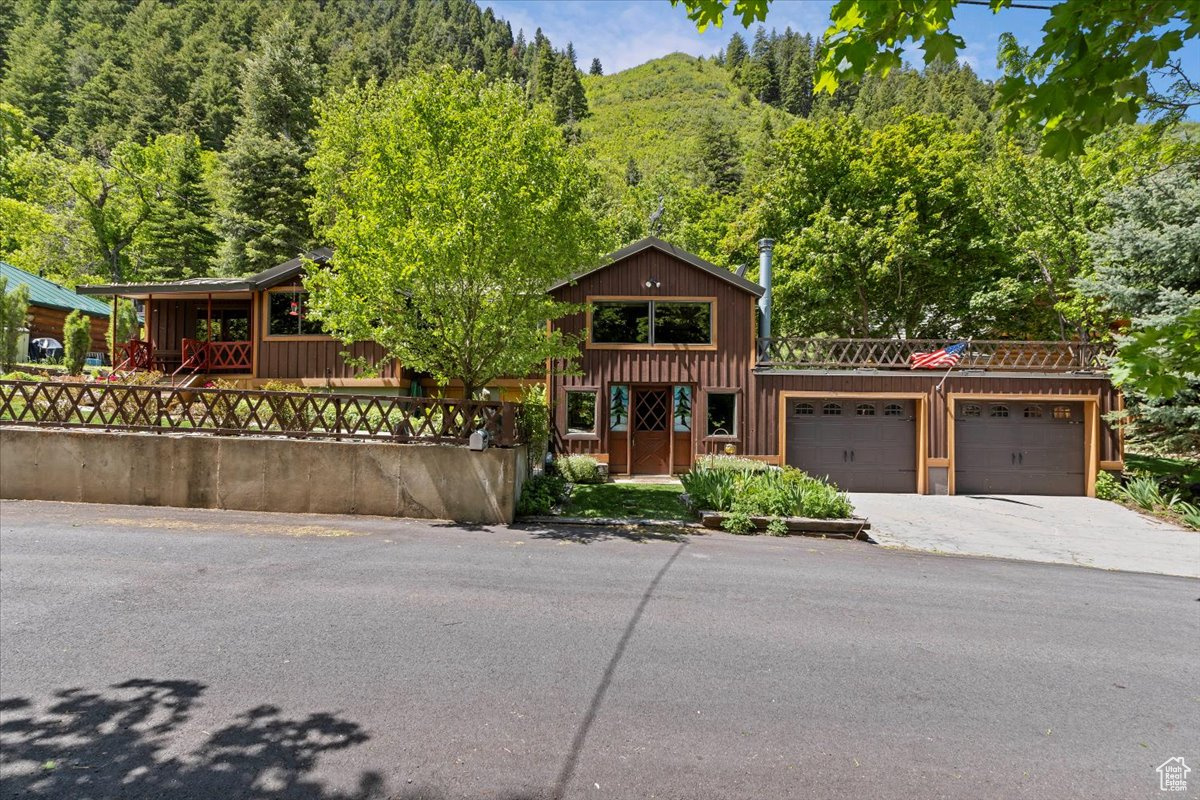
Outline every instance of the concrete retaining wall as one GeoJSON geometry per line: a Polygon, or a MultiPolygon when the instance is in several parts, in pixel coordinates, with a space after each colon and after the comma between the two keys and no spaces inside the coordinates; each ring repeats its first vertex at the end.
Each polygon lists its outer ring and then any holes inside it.
{"type": "Polygon", "coordinates": [[[475,523],[511,523],[527,467],[525,447],[474,452],[459,446],[345,442],[7,427],[0,428],[0,498],[293,512],[343,513],[443,519],[475,523]]]}

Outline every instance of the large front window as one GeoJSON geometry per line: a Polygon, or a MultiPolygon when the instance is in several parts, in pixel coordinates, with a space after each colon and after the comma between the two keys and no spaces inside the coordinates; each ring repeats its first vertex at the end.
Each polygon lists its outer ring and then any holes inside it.
{"type": "Polygon", "coordinates": [[[324,332],[319,322],[308,318],[307,293],[303,291],[271,292],[268,296],[268,336],[279,336],[320,335],[324,332]]]}
{"type": "Polygon", "coordinates": [[[591,342],[597,344],[628,345],[709,345],[713,343],[712,328],[712,302],[707,300],[696,301],[688,300],[606,300],[592,302],[591,342]]]}

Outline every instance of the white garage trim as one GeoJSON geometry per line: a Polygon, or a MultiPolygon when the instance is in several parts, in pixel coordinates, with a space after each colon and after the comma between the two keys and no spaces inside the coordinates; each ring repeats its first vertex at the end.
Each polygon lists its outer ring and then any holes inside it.
{"type": "Polygon", "coordinates": [[[781,465],[786,463],[787,401],[794,399],[805,398],[866,399],[885,400],[890,399],[915,401],[916,419],[916,449],[917,494],[927,494],[928,412],[929,394],[924,392],[854,392],[822,391],[780,391],[777,410],[778,440],[778,458],[781,465]]]}
{"type": "Polygon", "coordinates": [[[955,432],[956,406],[959,401],[976,400],[1004,400],[1031,401],[1044,403],[1063,402],[1083,403],[1084,415],[1084,451],[1085,495],[1093,498],[1096,494],[1096,478],[1100,467],[1099,454],[1099,394],[969,393],[947,393],[947,450],[948,462],[947,489],[949,495],[955,495],[955,432]]]}

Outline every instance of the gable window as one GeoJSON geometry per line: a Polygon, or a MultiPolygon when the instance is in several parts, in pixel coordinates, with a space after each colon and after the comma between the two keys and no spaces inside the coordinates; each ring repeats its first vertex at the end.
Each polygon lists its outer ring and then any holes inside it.
{"type": "Polygon", "coordinates": [[[652,303],[653,321],[653,344],[710,344],[712,340],[711,319],[711,302],[689,302],[656,301],[652,303]]]}
{"type": "Polygon", "coordinates": [[[590,342],[594,344],[607,345],[713,345],[713,302],[709,300],[599,300],[592,302],[590,342]]]}
{"type": "Polygon", "coordinates": [[[307,291],[268,292],[267,311],[268,336],[293,336],[322,335],[324,331],[320,323],[308,317],[307,291]]]}
{"type": "Polygon", "coordinates": [[[593,305],[592,320],[592,341],[599,343],[626,344],[647,344],[651,342],[650,336],[651,302],[607,301],[593,305]]]}
{"type": "Polygon", "coordinates": [[[567,434],[596,434],[597,401],[598,392],[594,390],[571,390],[566,392],[566,402],[567,434]]]}
{"type": "Polygon", "coordinates": [[[707,436],[737,436],[737,394],[733,392],[707,392],[707,409],[706,432],[707,436]]]}

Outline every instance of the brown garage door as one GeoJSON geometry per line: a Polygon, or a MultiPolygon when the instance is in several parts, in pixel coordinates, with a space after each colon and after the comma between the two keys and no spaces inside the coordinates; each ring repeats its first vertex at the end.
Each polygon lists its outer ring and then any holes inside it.
{"type": "Polygon", "coordinates": [[[897,400],[828,398],[789,401],[786,408],[785,463],[817,476],[827,476],[842,490],[874,492],[915,492],[917,487],[915,400],[897,400]]]}
{"type": "Polygon", "coordinates": [[[1083,403],[1046,403],[1019,401],[964,401],[957,402],[955,418],[955,493],[1058,495],[1081,495],[1085,492],[1083,403]]]}

